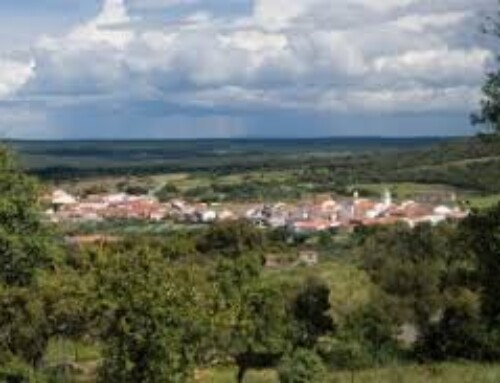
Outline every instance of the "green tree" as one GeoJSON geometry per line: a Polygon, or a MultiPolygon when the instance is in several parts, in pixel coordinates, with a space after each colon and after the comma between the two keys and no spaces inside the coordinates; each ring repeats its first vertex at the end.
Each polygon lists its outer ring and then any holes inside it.
{"type": "Polygon", "coordinates": [[[104,362],[100,371],[100,382],[185,382],[190,375],[197,356],[197,352],[202,337],[206,336],[211,310],[210,285],[204,283],[202,270],[193,266],[175,266],[167,263],[161,253],[144,246],[103,258],[97,269],[96,285],[102,331],[101,338],[105,346],[104,362]]]}
{"type": "Polygon", "coordinates": [[[278,369],[279,379],[281,383],[321,383],[326,381],[327,376],[327,372],[322,360],[318,355],[311,351],[302,349],[298,349],[290,356],[284,358],[278,369]]]}
{"type": "Polygon", "coordinates": [[[215,266],[213,278],[219,292],[218,317],[222,319],[217,323],[216,343],[221,352],[232,358],[238,366],[238,382],[242,382],[247,370],[253,368],[274,367],[279,361],[286,350],[290,337],[291,322],[288,308],[288,303],[281,289],[275,286],[261,285],[259,278],[262,268],[262,259],[258,254],[246,253],[235,258],[223,256],[218,259],[215,266]]]}
{"type": "Polygon", "coordinates": [[[481,319],[480,310],[480,303],[477,295],[470,291],[464,289],[456,292],[454,296],[450,297],[444,310],[442,316],[438,321],[430,323],[422,332],[415,348],[416,355],[419,359],[426,360],[443,361],[456,359],[481,360],[490,357],[492,351],[489,345],[489,338],[491,334],[488,334],[486,327],[481,319]]]}
{"type": "Polygon", "coordinates": [[[33,283],[38,270],[49,267],[52,263],[52,259],[55,255],[54,237],[40,219],[39,198],[37,183],[21,171],[13,157],[6,148],[0,148],[0,283],[12,286],[27,286],[33,283]]]}
{"type": "Polygon", "coordinates": [[[462,228],[465,234],[467,242],[466,244],[471,250],[477,261],[477,279],[480,285],[482,308],[483,315],[490,324],[495,325],[500,324],[500,279],[498,278],[500,271],[500,204],[493,208],[483,212],[476,212],[463,222],[462,228]]]}
{"type": "Polygon", "coordinates": [[[171,183],[166,183],[161,189],[156,192],[156,197],[162,202],[166,202],[170,200],[180,196],[181,192],[177,186],[171,183]]]}
{"type": "MultiPolygon", "coordinates": [[[[498,65],[500,62],[500,56],[496,56],[497,66],[486,74],[486,78],[482,90],[483,96],[480,103],[480,108],[479,112],[475,113],[471,116],[472,123],[486,126],[487,130],[494,133],[500,133],[500,68],[498,65]]],[[[489,17],[484,25],[483,32],[488,36],[498,40],[500,37],[500,13],[497,12],[495,17],[489,17]]]]}
{"type": "Polygon", "coordinates": [[[372,301],[364,307],[352,313],[343,326],[341,337],[348,341],[357,341],[361,343],[364,349],[371,358],[373,362],[383,362],[383,359],[390,358],[396,356],[398,347],[396,337],[400,329],[395,326],[390,315],[378,299],[372,298],[372,301]]]}
{"type": "Polygon", "coordinates": [[[269,368],[275,366],[290,346],[291,331],[290,318],[284,294],[276,287],[261,285],[256,285],[245,292],[240,309],[237,313],[235,325],[231,329],[229,346],[227,346],[230,353],[234,358],[239,368],[238,375],[238,382],[242,383],[247,370],[253,368],[269,368]]]}
{"type": "Polygon", "coordinates": [[[403,225],[379,229],[373,234],[364,239],[360,254],[365,269],[384,294],[380,295],[397,323],[413,323],[420,327],[425,326],[439,311],[442,307],[445,292],[448,287],[443,282],[449,280],[448,275],[454,271],[453,264],[450,260],[457,256],[453,245],[453,231],[445,225],[435,228],[430,225],[422,225],[412,229],[403,225]]]}
{"type": "Polygon", "coordinates": [[[35,367],[40,363],[51,335],[51,329],[40,288],[40,280],[52,269],[56,268],[59,249],[56,245],[55,236],[41,220],[39,204],[39,190],[36,182],[21,171],[11,153],[6,148],[0,148],[0,364],[8,363],[19,358],[35,367]]]}
{"type": "Polygon", "coordinates": [[[320,338],[315,348],[318,353],[329,367],[341,370],[356,370],[373,367],[395,359],[398,355],[398,347],[396,336],[399,332],[398,327],[381,304],[380,300],[373,297],[369,303],[348,314],[346,318],[339,324],[334,336],[324,336],[320,338]]]}
{"type": "Polygon", "coordinates": [[[240,307],[247,291],[258,279],[263,268],[263,262],[261,256],[257,254],[245,254],[236,259],[229,259],[225,257],[218,259],[216,263],[213,277],[226,304],[235,307],[240,307]]]}
{"type": "Polygon", "coordinates": [[[246,253],[262,251],[266,245],[266,239],[263,232],[247,221],[242,220],[235,222],[223,222],[212,225],[200,239],[198,245],[199,251],[203,253],[209,253],[231,257],[237,257],[246,253]]]}
{"type": "Polygon", "coordinates": [[[297,324],[297,341],[298,345],[308,348],[313,347],[319,337],[327,334],[333,332],[335,327],[330,312],[331,308],[329,300],[330,290],[327,284],[316,278],[308,278],[292,302],[292,312],[297,324]]]}
{"type": "Polygon", "coordinates": [[[183,232],[177,233],[177,232],[172,234],[161,243],[161,250],[164,257],[169,260],[176,260],[183,259],[194,256],[198,254],[196,247],[196,241],[192,234],[183,232]]]}
{"type": "Polygon", "coordinates": [[[50,337],[50,327],[47,319],[43,302],[35,289],[22,288],[18,287],[4,288],[0,287],[0,365],[8,363],[14,359],[19,358],[35,367],[39,365],[48,344],[50,337]]]}
{"type": "Polygon", "coordinates": [[[95,321],[93,317],[96,313],[95,301],[93,298],[93,291],[95,288],[94,271],[89,270],[84,273],[80,273],[70,267],[62,267],[52,273],[46,275],[40,281],[38,291],[39,298],[42,302],[46,319],[50,329],[50,336],[76,340],[87,339],[95,339],[97,335],[97,331],[93,325],[95,321]]]}

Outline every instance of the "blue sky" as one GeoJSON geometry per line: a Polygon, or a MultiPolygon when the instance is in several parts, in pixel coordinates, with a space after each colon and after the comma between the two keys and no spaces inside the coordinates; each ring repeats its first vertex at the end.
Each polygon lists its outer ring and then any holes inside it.
{"type": "Polygon", "coordinates": [[[479,30],[484,17],[496,8],[495,0],[136,0],[5,0],[0,3],[0,136],[14,138],[185,138],[208,137],[298,137],[372,135],[383,136],[456,135],[474,133],[467,115],[477,107],[484,74],[494,62],[494,56],[479,30]]]}

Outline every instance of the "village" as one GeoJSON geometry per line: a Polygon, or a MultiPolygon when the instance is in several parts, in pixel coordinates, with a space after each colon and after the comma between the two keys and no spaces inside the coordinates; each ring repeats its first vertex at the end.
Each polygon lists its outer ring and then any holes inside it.
{"type": "Polygon", "coordinates": [[[153,196],[147,195],[132,195],[124,193],[116,193],[92,195],[83,197],[75,196],[61,189],[57,189],[43,198],[48,207],[44,214],[52,222],[61,224],[70,222],[75,223],[115,221],[173,222],[187,225],[202,224],[245,219],[262,228],[285,228],[295,234],[305,234],[344,229],[352,229],[359,226],[389,225],[401,222],[413,227],[421,223],[430,223],[434,225],[447,220],[459,220],[464,218],[470,213],[457,205],[455,196],[451,195],[447,203],[436,204],[409,200],[395,201],[387,188],[379,199],[361,198],[356,190],[350,198],[333,199],[330,195],[315,196],[309,200],[291,202],[245,204],[195,203],[180,199],[174,199],[163,203],[153,196]]]}

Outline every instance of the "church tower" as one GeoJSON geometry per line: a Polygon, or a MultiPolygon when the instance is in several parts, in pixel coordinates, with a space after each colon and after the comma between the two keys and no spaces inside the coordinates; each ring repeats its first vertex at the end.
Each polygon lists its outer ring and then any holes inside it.
{"type": "Polygon", "coordinates": [[[393,202],[392,199],[392,195],[390,190],[388,189],[390,188],[386,188],[384,191],[382,198],[382,201],[385,207],[389,207],[391,206],[393,202]]]}

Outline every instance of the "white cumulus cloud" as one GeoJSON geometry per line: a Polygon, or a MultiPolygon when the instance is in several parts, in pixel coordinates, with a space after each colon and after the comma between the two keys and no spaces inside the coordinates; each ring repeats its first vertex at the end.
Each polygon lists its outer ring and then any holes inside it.
{"type": "Polygon", "coordinates": [[[35,74],[35,65],[33,61],[26,62],[0,57],[0,98],[4,98],[13,94],[24,86],[35,74]]]}
{"type": "MultiPolygon", "coordinates": [[[[465,36],[472,36],[479,23],[478,13],[485,1],[445,0],[447,6],[441,2],[420,0],[253,0],[251,11],[229,18],[207,12],[200,1],[189,1],[190,5],[199,9],[193,14],[179,14],[163,23],[153,23],[146,29],[148,13],[130,14],[133,10],[141,7],[142,0],[105,0],[99,14],[61,36],[44,36],[33,48],[33,61],[28,64],[0,60],[0,97],[22,90],[24,97],[50,95],[105,95],[119,103],[121,99],[158,102],[181,107],[196,107],[215,110],[222,115],[225,111],[250,107],[254,110],[289,109],[351,113],[361,110],[377,112],[455,110],[469,107],[477,98],[479,84],[485,70],[492,59],[492,53],[465,36]],[[140,27],[133,22],[139,18],[145,18],[140,27]]],[[[142,7],[155,10],[189,3],[169,0],[147,0],[142,7]]]]}

